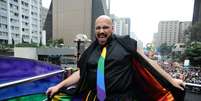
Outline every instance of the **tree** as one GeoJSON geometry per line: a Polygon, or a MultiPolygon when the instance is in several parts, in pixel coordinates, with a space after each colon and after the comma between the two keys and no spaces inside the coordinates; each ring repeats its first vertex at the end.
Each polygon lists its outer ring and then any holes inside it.
{"type": "Polygon", "coordinates": [[[53,45],[53,41],[54,40],[50,39],[48,40],[47,41],[47,46],[52,47],[53,45]]]}
{"type": "Polygon", "coordinates": [[[37,43],[20,43],[18,44],[14,45],[17,47],[38,47],[37,43]]]}
{"type": "Polygon", "coordinates": [[[184,54],[186,58],[188,58],[190,61],[191,65],[196,66],[201,66],[201,62],[200,64],[201,58],[201,42],[190,42],[192,43],[188,44],[184,54]]]}
{"type": "Polygon", "coordinates": [[[190,59],[190,61],[191,65],[198,66],[200,66],[201,64],[199,63],[201,60],[201,22],[199,22],[195,24],[186,31],[184,32],[188,35],[189,33],[191,37],[190,39],[192,39],[187,43],[186,47],[187,45],[187,47],[183,56],[184,57],[190,59]]]}
{"type": "Polygon", "coordinates": [[[52,40],[48,40],[47,42],[47,46],[52,47],[61,47],[61,43],[63,46],[64,42],[64,41],[61,37],[60,39],[52,40]]]}
{"type": "Polygon", "coordinates": [[[164,43],[162,44],[161,45],[159,48],[159,52],[162,53],[160,54],[164,56],[165,55],[169,55],[167,54],[171,53],[172,49],[172,46],[168,46],[167,43],[164,43]]]}
{"type": "Polygon", "coordinates": [[[60,44],[64,44],[64,40],[61,38],[59,39],[57,39],[57,43],[60,44]]]}

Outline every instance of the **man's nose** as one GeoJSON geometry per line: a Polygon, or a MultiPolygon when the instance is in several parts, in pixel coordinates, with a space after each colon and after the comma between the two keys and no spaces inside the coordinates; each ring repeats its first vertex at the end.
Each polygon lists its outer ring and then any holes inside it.
{"type": "Polygon", "coordinates": [[[103,33],[104,31],[104,29],[102,27],[100,30],[100,33],[103,33]]]}

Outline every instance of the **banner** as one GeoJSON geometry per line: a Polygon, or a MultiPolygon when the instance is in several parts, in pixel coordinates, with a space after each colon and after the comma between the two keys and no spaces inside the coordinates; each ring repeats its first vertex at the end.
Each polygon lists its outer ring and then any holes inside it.
{"type": "MultiPolygon", "coordinates": [[[[0,56],[0,85],[4,83],[13,82],[11,81],[19,80],[48,73],[56,71],[61,69],[60,67],[56,65],[48,64],[47,63],[35,60],[20,58],[12,57],[8,57],[0,56]]],[[[62,77],[61,73],[47,78],[34,81],[20,84],[4,88],[0,88],[0,100],[3,100],[16,97],[22,96],[39,93],[44,93],[49,87],[54,85],[61,81],[62,77]]]]}

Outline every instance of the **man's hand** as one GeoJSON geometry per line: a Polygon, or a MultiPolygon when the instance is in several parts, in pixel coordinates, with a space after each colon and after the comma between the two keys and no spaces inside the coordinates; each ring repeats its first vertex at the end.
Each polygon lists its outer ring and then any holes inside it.
{"type": "Polygon", "coordinates": [[[174,84],[172,85],[182,90],[184,90],[185,84],[181,79],[175,79],[173,78],[171,83],[174,84]]]}
{"type": "Polygon", "coordinates": [[[46,91],[46,95],[50,97],[51,97],[57,92],[59,91],[57,90],[61,89],[57,86],[55,86],[48,88],[48,90],[46,91]]]}
{"type": "Polygon", "coordinates": [[[47,89],[49,90],[46,91],[46,95],[50,97],[53,97],[54,94],[59,91],[59,89],[65,86],[68,87],[68,86],[76,84],[79,80],[80,78],[80,70],[78,70],[75,72],[67,78],[55,86],[53,86],[47,89]]]}

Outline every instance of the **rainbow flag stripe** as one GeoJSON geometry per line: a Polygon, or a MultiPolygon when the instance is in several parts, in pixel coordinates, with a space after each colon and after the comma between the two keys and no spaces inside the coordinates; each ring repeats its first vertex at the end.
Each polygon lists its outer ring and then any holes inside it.
{"type": "Polygon", "coordinates": [[[104,47],[102,51],[101,55],[98,62],[97,77],[97,96],[99,100],[100,101],[104,101],[105,97],[106,99],[105,87],[104,72],[105,65],[106,51],[106,47],[104,47]]]}

